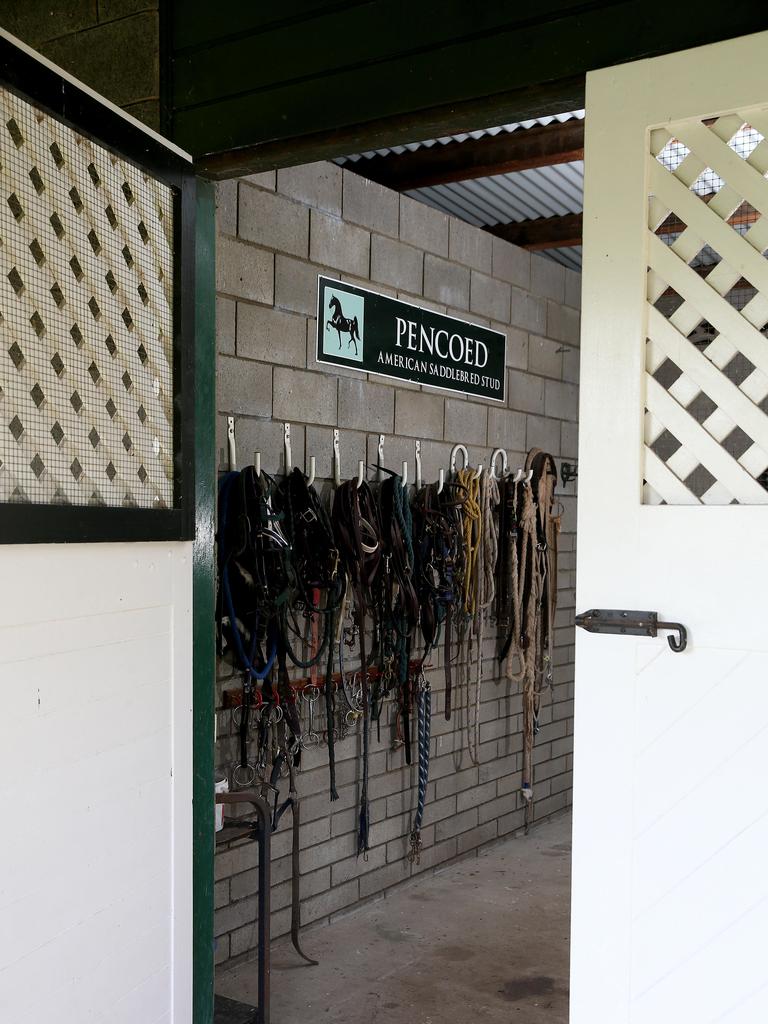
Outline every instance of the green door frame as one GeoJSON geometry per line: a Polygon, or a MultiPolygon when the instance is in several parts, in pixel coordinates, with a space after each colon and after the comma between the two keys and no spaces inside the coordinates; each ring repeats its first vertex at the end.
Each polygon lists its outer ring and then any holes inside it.
{"type": "Polygon", "coordinates": [[[193,1024],[212,1024],[214,979],[213,906],[215,837],[214,830],[214,713],[215,647],[214,638],[215,585],[214,540],[215,490],[215,405],[216,383],[215,284],[215,196],[213,183],[198,178],[197,185],[195,267],[195,460],[196,521],[193,576],[193,999],[193,1024]]]}

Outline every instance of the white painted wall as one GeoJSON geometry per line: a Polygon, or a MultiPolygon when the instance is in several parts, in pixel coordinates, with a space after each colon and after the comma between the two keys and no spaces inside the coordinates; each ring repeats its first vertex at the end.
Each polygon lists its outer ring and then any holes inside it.
{"type": "Polygon", "coordinates": [[[0,549],[0,901],[0,1019],[5,1024],[107,1024],[179,1024],[191,1021],[192,914],[192,545],[142,544],[16,546],[0,549]]]}

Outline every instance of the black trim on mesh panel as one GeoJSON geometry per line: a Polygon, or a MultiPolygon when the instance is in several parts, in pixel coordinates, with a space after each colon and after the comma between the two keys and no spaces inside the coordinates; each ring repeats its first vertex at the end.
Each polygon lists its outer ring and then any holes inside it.
{"type": "Polygon", "coordinates": [[[0,37],[0,85],[147,173],[172,189],[174,206],[173,357],[173,381],[174,507],[169,509],[0,502],[0,543],[166,541],[193,539],[195,529],[194,486],[194,320],[196,179],[190,163],[129,121],[7,39],[0,37]]]}
{"type": "Polygon", "coordinates": [[[80,134],[84,135],[151,174],[171,187],[180,188],[184,177],[192,174],[191,163],[108,106],[5,38],[0,36],[0,83],[24,99],[38,106],[80,134]]]}

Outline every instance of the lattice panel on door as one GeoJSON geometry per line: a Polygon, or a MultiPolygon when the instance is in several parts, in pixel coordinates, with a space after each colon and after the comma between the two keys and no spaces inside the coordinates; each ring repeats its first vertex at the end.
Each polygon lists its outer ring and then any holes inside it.
{"type": "Polygon", "coordinates": [[[6,90],[0,92],[0,501],[165,508],[173,506],[173,194],[170,188],[6,90]]]}
{"type": "Polygon", "coordinates": [[[768,262],[765,255],[768,244],[768,110],[749,110],[652,131],[648,165],[649,172],[645,448],[643,501],[647,504],[768,504],[768,262]]]}

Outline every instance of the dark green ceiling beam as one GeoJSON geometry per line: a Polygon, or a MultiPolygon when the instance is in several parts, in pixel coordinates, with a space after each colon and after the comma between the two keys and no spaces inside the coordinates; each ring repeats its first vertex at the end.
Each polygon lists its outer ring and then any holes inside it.
{"type": "Polygon", "coordinates": [[[168,0],[167,67],[170,124],[175,140],[198,158],[200,168],[216,176],[228,176],[404,143],[581,107],[586,71],[768,28],[768,8],[751,0],[732,0],[730,4],[701,0],[696,8],[660,0],[450,0],[351,0],[321,3],[317,0],[283,0],[281,4],[244,3],[239,0],[168,0]]]}
{"type": "Polygon", "coordinates": [[[583,80],[571,80],[495,95],[484,100],[478,100],[374,120],[326,132],[270,141],[201,157],[197,161],[199,171],[213,178],[228,178],[271,169],[333,158],[370,149],[385,148],[446,134],[448,123],[452,134],[492,125],[498,120],[508,124],[528,117],[533,106],[544,116],[580,107],[583,103],[583,80]]]}

